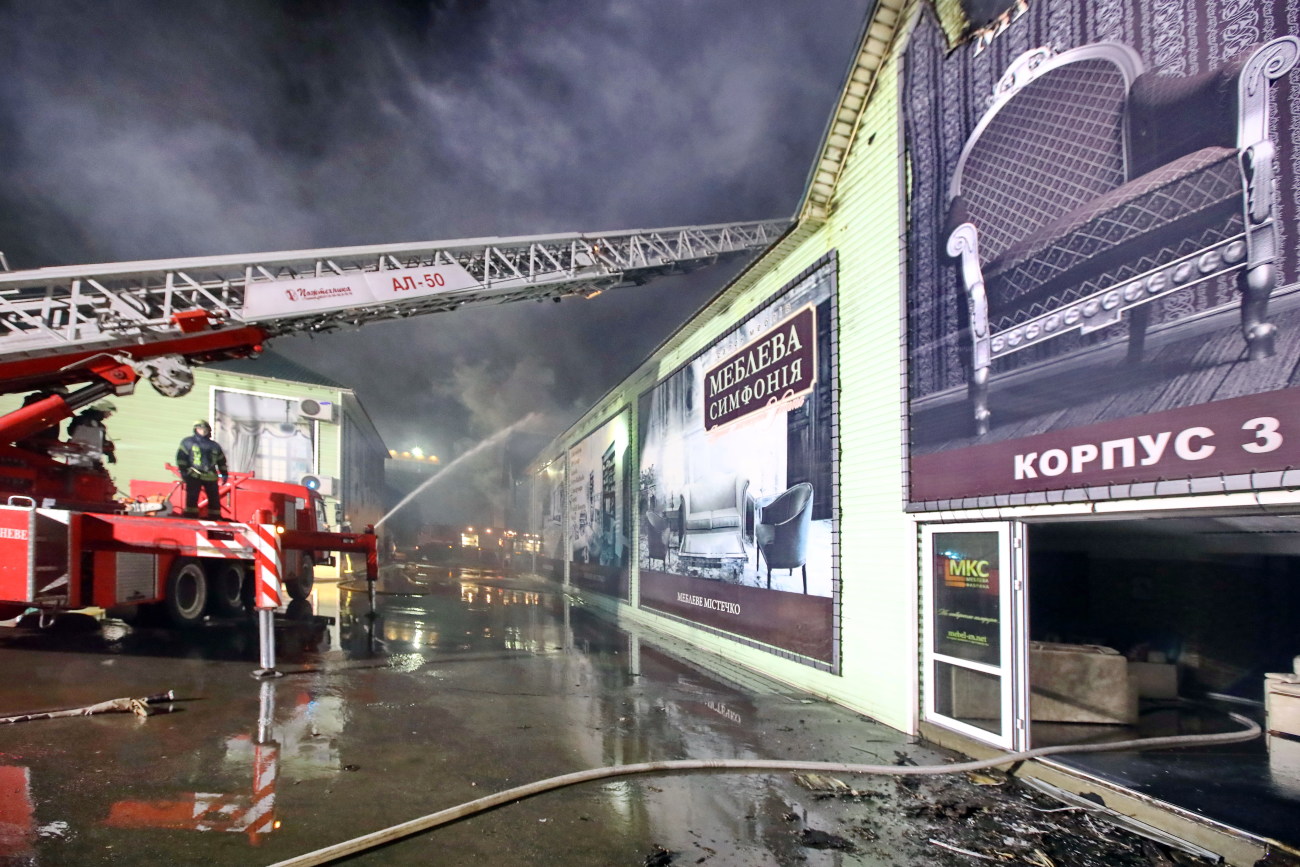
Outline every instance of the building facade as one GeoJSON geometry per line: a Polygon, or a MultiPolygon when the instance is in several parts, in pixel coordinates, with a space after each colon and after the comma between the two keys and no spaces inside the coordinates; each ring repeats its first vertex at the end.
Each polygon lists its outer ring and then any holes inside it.
{"type": "Polygon", "coordinates": [[[1161,825],[1238,863],[1251,863],[1265,847],[1300,847],[1300,735],[1285,723],[1300,654],[1300,451],[1300,184],[1300,10],[1283,2],[1020,1],[978,18],[960,3],[879,3],[872,12],[791,230],[539,457],[531,471],[531,532],[541,538],[540,564],[600,605],[895,726],[974,753],[1233,729],[1232,711],[1265,721],[1268,737],[1192,758],[1129,751],[1043,761],[1031,773],[1135,815],[1157,809],[1161,825]]]}

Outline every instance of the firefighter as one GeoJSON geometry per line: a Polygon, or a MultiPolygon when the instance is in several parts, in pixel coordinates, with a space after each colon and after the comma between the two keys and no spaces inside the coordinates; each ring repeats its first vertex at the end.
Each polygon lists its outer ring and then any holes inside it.
{"type": "Polygon", "coordinates": [[[206,518],[221,518],[221,508],[218,475],[223,483],[229,481],[226,458],[220,445],[211,438],[211,428],[207,420],[198,420],[194,426],[192,435],[182,440],[178,449],[176,462],[185,486],[185,506],[183,514],[187,517],[197,517],[200,490],[206,495],[206,518]]]}
{"type": "Polygon", "coordinates": [[[108,437],[104,421],[115,412],[116,406],[110,401],[101,401],[93,405],[75,417],[68,425],[68,441],[82,444],[87,449],[87,457],[93,465],[102,466],[98,461],[101,456],[110,464],[116,463],[114,442],[108,437]]]}

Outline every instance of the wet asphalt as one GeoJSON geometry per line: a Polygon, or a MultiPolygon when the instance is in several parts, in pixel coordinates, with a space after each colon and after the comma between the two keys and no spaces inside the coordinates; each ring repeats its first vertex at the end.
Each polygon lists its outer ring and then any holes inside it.
{"type": "MultiPolygon", "coordinates": [[[[396,567],[385,570],[373,617],[363,582],[320,583],[310,606],[298,603],[276,620],[278,679],[257,681],[258,641],[253,623],[212,622],[187,634],[74,615],[50,628],[0,628],[0,716],[174,691],[175,701],[153,704],[148,718],[121,713],[0,725],[0,865],[192,864],[229,865],[271,864],[524,783],[589,768],[667,759],[761,758],[870,763],[951,761],[953,757],[909,742],[905,736],[839,707],[652,634],[622,629],[544,579],[468,569],[396,567]]],[[[933,828],[916,821],[937,799],[891,778],[856,779],[836,798],[809,789],[792,774],[681,773],[588,783],[525,800],[350,858],[348,864],[631,865],[846,865],[971,863],[935,849],[933,828]]]]}

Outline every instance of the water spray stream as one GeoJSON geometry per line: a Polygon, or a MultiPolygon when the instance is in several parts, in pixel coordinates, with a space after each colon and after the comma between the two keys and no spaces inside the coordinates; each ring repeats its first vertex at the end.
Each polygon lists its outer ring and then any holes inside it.
{"type": "Polygon", "coordinates": [[[376,529],[383,525],[388,518],[401,509],[427,489],[433,486],[451,473],[457,465],[496,443],[515,430],[539,417],[538,412],[532,412],[480,442],[471,449],[458,457],[416,488],[379,519],[375,525],[376,529]]]}

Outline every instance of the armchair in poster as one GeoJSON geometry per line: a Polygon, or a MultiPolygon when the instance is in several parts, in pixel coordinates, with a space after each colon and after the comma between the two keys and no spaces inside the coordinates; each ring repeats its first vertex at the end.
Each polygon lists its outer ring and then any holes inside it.
{"type": "Polygon", "coordinates": [[[827,257],[721,338],[640,396],[638,493],[640,604],[702,625],[744,636],[826,667],[835,666],[837,650],[834,626],[839,581],[832,560],[836,471],[831,431],[835,410],[835,258],[827,257]]]}
{"type": "Polygon", "coordinates": [[[1300,97],[1294,69],[1300,54],[1300,11],[1294,3],[1232,0],[1019,0],[996,28],[951,50],[932,9],[920,15],[905,54],[902,98],[909,172],[908,281],[910,500],[940,508],[982,498],[1041,502],[1049,491],[1071,491],[1070,497],[1130,497],[1201,490],[1196,479],[1213,480],[1217,490],[1280,486],[1300,443],[1300,249],[1297,239],[1300,97]]]}
{"type": "Polygon", "coordinates": [[[624,599],[629,598],[629,579],[627,446],[629,438],[630,412],[625,410],[599,427],[576,444],[568,451],[568,512],[571,546],[570,581],[584,588],[624,599]]]}

